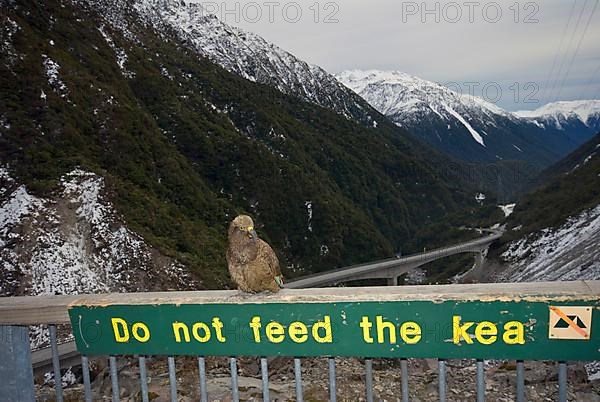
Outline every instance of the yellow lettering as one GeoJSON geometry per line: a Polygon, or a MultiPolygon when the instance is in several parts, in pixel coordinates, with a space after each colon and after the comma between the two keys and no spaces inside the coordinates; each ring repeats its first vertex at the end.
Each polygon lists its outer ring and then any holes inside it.
{"type": "Polygon", "coordinates": [[[198,322],[193,325],[192,330],[192,334],[193,336],[198,342],[205,343],[209,341],[211,337],[211,334],[210,329],[208,325],[202,322],[198,322]],[[204,331],[204,335],[200,336],[200,330],[204,331]]]}
{"type": "Polygon", "coordinates": [[[408,344],[415,344],[419,342],[421,338],[421,327],[417,323],[413,322],[406,322],[401,325],[400,330],[400,335],[403,341],[408,344]]]}
{"type": "Polygon", "coordinates": [[[374,341],[373,336],[372,338],[371,333],[370,329],[371,329],[373,325],[372,323],[367,316],[363,316],[361,321],[360,324],[359,324],[363,331],[363,338],[366,343],[373,343],[374,341]]]}
{"type": "Polygon", "coordinates": [[[281,343],[284,339],[284,328],[280,323],[276,322],[271,322],[266,326],[265,331],[266,329],[266,335],[269,340],[270,341],[274,343],[281,343]]]}
{"type": "Polygon", "coordinates": [[[145,324],[138,322],[140,323],[135,323],[132,327],[132,333],[135,339],[143,343],[147,342],[150,338],[150,332],[148,328],[145,324]],[[143,333],[143,335],[139,335],[140,329],[143,333]]]}
{"type": "Polygon", "coordinates": [[[483,321],[476,326],[475,331],[475,336],[478,341],[482,344],[487,345],[493,344],[497,339],[497,335],[498,331],[496,326],[494,323],[487,321],[483,321]]]}
{"type": "Polygon", "coordinates": [[[471,322],[467,322],[461,325],[461,316],[453,316],[453,340],[454,344],[459,344],[462,337],[467,344],[472,344],[473,341],[467,331],[475,323],[471,322]]]}
{"type": "Polygon", "coordinates": [[[308,337],[308,330],[305,324],[301,322],[294,322],[290,324],[288,329],[290,337],[294,342],[299,343],[303,343],[307,341],[308,337]]]}
{"type": "Polygon", "coordinates": [[[216,336],[218,341],[222,343],[226,341],[226,338],[223,336],[222,331],[224,325],[218,317],[214,317],[212,320],[212,325],[215,330],[216,336]]]}
{"type": "Polygon", "coordinates": [[[261,341],[260,333],[259,329],[261,328],[261,318],[257,316],[253,317],[249,325],[252,328],[254,336],[254,340],[256,343],[260,343],[261,341]]]}
{"type": "Polygon", "coordinates": [[[383,321],[383,316],[376,316],[376,321],[377,339],[378,343],[384,343],[385,341],[384,329],[388,329],[390,337],[390,343],[394,345],[397,341],[396,332],[396,328],[394,324],[387,321],[383,321]]]}
{"type": "Polygon", "coordinates": [[[312,335],[316,342],[321,343],[332,343],[332,329],[331,325],[330,316],[324,316],[324,320],[318,322],[313,325],[312,330],[312,335]],[[320,335],[319,330],[323,329],[325,333],[323,336],[320,335]]]}
{"type": "Polygon", "coordinates": [[[189,343],[190,341],[190,337],[189,330],[188,326],[185,323],[175,322],[173,324],[172,322],[172,327],[175,338],[176,343],[181,343],[181,335],[183,332],[183,337],[185,341],[185,342],[189,343]]]}
{"type": "Polygon", "coordinates": [[[507,344],[511,345],[516,344],[525,344],[524,331],[524,325],[520,322],[516,321],[512,321],[505,324],[504,327],[503,341],[507,344]]]}
{"type": "Polygon", "coordinates": [[[129,341],[129,334],[128,327],[126,321],[120,318],[113,318],[111,319],[115,341],[119,343],[124,343],[129,341]]]}

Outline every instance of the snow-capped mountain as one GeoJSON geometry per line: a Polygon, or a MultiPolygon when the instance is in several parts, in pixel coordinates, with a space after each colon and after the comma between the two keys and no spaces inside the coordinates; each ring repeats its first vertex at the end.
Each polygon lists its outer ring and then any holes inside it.
{"type": "Polygon", "coordinates": [[[491,162],[501,160],[524,160],[539,166],[545,166],[557,160],[590,138],[594,134],[587,130],[583,133],[565,132],[552,127],[546,127],[534,120],[522,118],[480,98],[456,92],[442,85],[400,72],[388,72],[375,70],[365,71],[356,70],[342,72],[335,77],[366,100],[379,111],[387,116],[398,125],[406,128],[432,145],[461,159],[478,162],[491,162]]]}
{"type": "Polygon", "coordinates": [[[555,128],[561,130],[568,130],[577,127],[581,128],[586,127],[591,131],[595,133],[600,132],[600,100],[581,100],[579,101],[563,101],[547,104],[533,111],[519,111],[514,113],[519,117],[530,120],[542,125],[555,128]]]}
{"type": "Polygon", "coordinates": [[[134,12],[140,18],[160,32],[174,33],[182,40],[193,45],[200,55],[209,59],[227,70],[251,81],[272,86],[285,94],[297,96],[370,126],[376,126],[374,113],[367,103],[343,85],[324,69],[306,62],[255,34],[221,22],[216,16],[206,13],[201,4],[179,0],[77,0],[102,11],[106,18],[113,26],[127,33],[128,29],[127,16],[134,12]]]}

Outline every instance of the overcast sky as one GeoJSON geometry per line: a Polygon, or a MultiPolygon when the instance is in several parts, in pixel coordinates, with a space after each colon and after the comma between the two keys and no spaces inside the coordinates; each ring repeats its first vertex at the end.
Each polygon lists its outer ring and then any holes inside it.
{"type": "Polygon", "coordinates": [[[511,0],[438,2],[427,0],[424,8],[421,1],[382,0],[304,1],[261,1],[257,2],[226,0],[204,5],[216,10],[217,15],[226,22],[256,33],[308,62],[319,65],[332,73],[348,69],[369,69],[398,70],[469,92],[469,87],[474,88],[474,94],[488,99],[509,110],[534,109],[553,100],[600,99],[600,0],[545,0],[537,2],[511,0]],[[234,10],[237,3],[238,13],[223,14],[224,9],[234,10]],[[318,8],[318,23],[314,19],[318,8]],[[496,93],[499,86],[503,93],[496,93]]]}

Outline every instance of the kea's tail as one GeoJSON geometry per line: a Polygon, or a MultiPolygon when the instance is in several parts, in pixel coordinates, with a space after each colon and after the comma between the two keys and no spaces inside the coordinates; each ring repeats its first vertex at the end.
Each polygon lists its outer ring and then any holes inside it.
{"type": "Polygon", "coordinates": [[[284,287],[284,277],[281,275],[279,275],[275,277],[276,284],[277,283],[281,289],[282,288],[284,287]]]}

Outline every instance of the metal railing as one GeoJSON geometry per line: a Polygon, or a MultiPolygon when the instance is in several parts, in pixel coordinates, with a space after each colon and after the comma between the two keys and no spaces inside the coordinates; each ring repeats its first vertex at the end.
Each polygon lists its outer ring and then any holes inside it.
{"type": "MultiPolygon", "coordinates": [[[[286,304],[279,317],[285,317],[285,312],[297,306],[317,305],[334,310],[341,303],[345,310],[341,310],[345,326],[346,314],[355,305],[363,311],[390,303],[404,303],[417,306],[417,311],[427,311],[429,304],[442,306],[450,302],[452,311],[474,303],[495,308],[495,303],[501,303],[502,314],[513,314],[511,302],[535,313],[536,308],[558,304],[570,306],[574,304],[588,306],[596,316],[600,308],[600,281],[581,281],[579,282],[557,283],[421,286],[367,288],[345,288],[284,290],[278,294],[245,296],[233,291],[182,292],[73,296],[49,296],[4,298],[0,299],[0,329],[2,333],[0,349],[7,359],[0,360],[0,374],[3,380],[0,390],[0,400],[23,401],[33,400],[33,381],[29,341],[26,335],[28,325],[47,325],[50,340],[57,402],[63,402],[63,394],[56,325],[73,323],[74,314],[69,311],[75,307],[96,311],[115,306],[129,306],[133,309],[142,306],[213,306],[216,311],[221,307],[234,305],[240,310],[249,305],[277,306],[286,304]]],[[[365,357],[364,350],[349,351],[340,344],[333,343],[329,354],[291,350],[289,354],[284,347],[276,353],[259,356],[263,398],[270,401],[268,356],[293,356],[296,401],[303,401],[302,370],[302,357],[323,356],[328,359],[329,381],[329,399],[334,402],[337,398],[336,356],[352,356],[364,358],[366,401],[373,401],[373,357],[391,357],[374,348],[374,355],[365,357]]],[[[585,341],[560,345],[570,349],[572,360],[585,360],[599,358],[598,325],[599,316],[595,322],[589,321],[588,334],[597,335],[585,341]]],[[[476,401],[485,401],[485,380],[484,359],[501,357],[510,358],[511,352],[489,350],[485,353],[473,348],[473,356],[476,360],[476,401]]],[[[403,402],[409,401],[408,358],[422,358],[424,353],[436,353],[436,347],[429,345],[428,349],[434,352],[409,351],[399,356],[401,373],[400,394],[403,402]]],[[[92,400],[89,356],[79,338],[83,333],[74,331],[82,355],[81,362],[85,401],[92,400]]],[[[516,347],[516,401],[525,401],[524,361],[521,357],[531,352],[516,347]]],[[[457,357],[451,353],[438,356],[439,401],[446,401],[446,360],[457,357]]],[[[170,394],[171,401],[177,401],[176,357],[187,354],[178,352],[167,356],[170,394]]],[[[197,356],[200,401],[208,401],[206,359],[207,355],[197,356]]],[[[119,401],[118,353],[109,353],[109,363],[113,401],[119,401]]],[[[143,401],[149,401],[146,354],[138,354],[141,395],[143,401]]],[[[236,355],[229,357],[232,401],[239,401],[238,378],[238,360],[236,355]]],[[[558,371],[559,401],[567,401],[567,363],[559,359],[558,371]]],[[[549,340],[541,340],[543,348],[531,360],[551,360],[555,356],[563,356],[561,351],[547,347],[549,340]]],[[[537,316],[537,325],[548,324],[542,316],[537,316]]],[[[535,334],[544,333],[547,327],[535,334]]],[[[227,355],[219,352],[218,357],[227,355]]]]}

